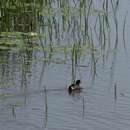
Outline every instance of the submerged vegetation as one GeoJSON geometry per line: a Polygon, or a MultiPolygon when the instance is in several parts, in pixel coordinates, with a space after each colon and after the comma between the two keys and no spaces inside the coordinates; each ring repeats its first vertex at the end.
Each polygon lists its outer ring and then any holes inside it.
{"type": "MultiPolygon", "coordinates": [[[[96,7],[95,0],[59,0],[23,0],[25,1],[13,0],[8,1],[6,0],[1,0],[0,5],[0,50],[4,50],[10,52],[16,52],[21,51],[25,53],[31,53],[35,51],[39,51],[44,54],[39,58],[35,59],[32,55],[31,60],[39,60],[47,62],[51,62],[65,64],[70,64],[72,67],[72,82],[76,80],[77,67],[90,67],[91,73],[94,78],[96,74],[96,68],[99,59],[104,65],[108,57],[110,51],[118,47],[118,28],[117,13],[119,2],[119,0],[102,0],[99,7],[96,7]],[[111,43],[110,37],[113,35],[111,31],[111,21],[108,19],[113,19],[115,26],[115,44],[111,43]],[[83,56],[87,58],[88,64],[86,65],[82,65],[83,56]],[[64,56],[59,59],[57,56],[58,53],[64,56]],[[111,12],[110,7],[112,10],[111,12]]],[[[124,20],[124,30],[126,20],[124,20]]]]}

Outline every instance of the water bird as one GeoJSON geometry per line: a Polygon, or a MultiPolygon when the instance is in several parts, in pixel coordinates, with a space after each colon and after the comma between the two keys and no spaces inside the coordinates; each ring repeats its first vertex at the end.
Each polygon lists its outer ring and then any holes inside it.
{"type": "Polygon", "coordinates": [[[76,80],[76,82],[70,85],[68,88],[69,93],[70,93],[77,90],[78,91],[80,91],[82,88],[80,86],[81,81],[80,80],[76,80]]]}

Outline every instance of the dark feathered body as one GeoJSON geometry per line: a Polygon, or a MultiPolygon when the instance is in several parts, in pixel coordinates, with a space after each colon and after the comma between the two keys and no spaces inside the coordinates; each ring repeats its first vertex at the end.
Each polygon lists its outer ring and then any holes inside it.
{"type": "Polygon", "coordinates": [[[72,84],[68,87],[68,91],[71,93],[73,91],[77,90],[81,90],[82,88],[80,86],[81,81],[79,80],[77,80],[76,83],[72,84]]]}

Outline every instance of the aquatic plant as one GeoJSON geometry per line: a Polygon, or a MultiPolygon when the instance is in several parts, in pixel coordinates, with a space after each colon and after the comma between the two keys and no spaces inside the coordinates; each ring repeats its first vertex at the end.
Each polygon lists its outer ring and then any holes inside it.
{"type": "MultiPolygon", "coordinates": [[[[114,47],[117,48],[118,42],[118,28],[117,13],[119,2],[119,0],[112,0],[110,1],[106,0],[102,1],[99,8],[95,7],[94,0],[79,0],[81,1],[74,0],[72,1],[68,0],[42,1],[43,0],[25,1],[20,1],[16,0],[16,1],[11,0],[9,1],[5,0],[0,2],[0,10],[1,14],[0,19],[0,26],[1,30],[0,37],[0,49],[4,49],[10,51],[10,47],[12,51],[23,50],[40,51],[43,53],[44,61],[55,61],[54,56],[56,53],[64,55],[64,59],[62,61],[67,60],[64,63],[68,62],[68,58],[71,59],[67,64],[71,64],[72,68],[72,81],[74,81],[76,77],[76,73],[77,67],[81,57],[85,54],[85,50],[87,54],[86,58],[90,59],[90,69],[93,75],[96,75],[96,66],[98,62],[99,57],[102,57],[103,66],[108,57],[109,53],[111,49],[110,36],[111,31],[109,9],[110,5],[113,13],[113,19],[115,24],[116,38],[114,47]]],[[[126,18],[125,16],[124,25],[124,30],[125,28],[126,18]]],[[[125,36],[124,35],[125,33],[123,33],[123,40],[125,36]]],[[[125,45],[125,39],[124,41],[124,47],[125,45]]]]}

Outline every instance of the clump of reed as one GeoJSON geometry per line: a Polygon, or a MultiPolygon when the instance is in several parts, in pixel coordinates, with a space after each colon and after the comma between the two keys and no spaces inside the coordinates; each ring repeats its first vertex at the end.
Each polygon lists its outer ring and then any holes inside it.
{"type": "MultiPolygon", "coordinates": [[[[72,81],[75,81],[76,75],[77,64],[83,54],[84,46],[87,46],[86,52],[90,52],[87,57],[90,61],[90,69],[93,75],[96,75],[96,67],[99,59],[101,56],[103,65],[104,65],[108,57],[109,53],[112,48],[110,37],[111,33],[111,20],[113,20],[115,24],[116,39],[115,40],[114,48],[118,48],[118,22],[117,15],[119,0],[110,0],[112,1],[105,0],[100,3],[100,7],[98,9],[95,5],[95,0],[79,0],[81,1],[73,0],[74,1],[68,0],[55,0],[53,1],[49,0],[41,1],[43,0],[27,1],[29,2],[15,0],[15,2],[12,0],[8,1],[2,0],[0,4],[1,17],[0,22],[1,32],[9,32],[11,31],[16,32],[20,32],[23,39],[26,44],[30,43],[30,46],[26,46],[25,48],[30,50],[32,45],[36,50],[40,46],[44,55],[45,59],[52,59],[53,55],[57,53],[61,53],[60,47],[63,48],[62,52],[66,58],[70,56],[71,60],[72,70],[72,81]],[[110,10],[113,15],[112,19],[109,14],[110,10]],[[40,44],[36,47],[32,42],[40,44]],[[29,36],[28,33],[37,35],[29,36]],[[69,52],[72,54],[68,56],[69,52]],[[35,42],[33,41],[35,37],[35,42]],[[98,51],[98,56],[97,54],[98,51]]],[[[125,32],[126,16],[124,22],[123,32],[125,32]]],[[[124,45],[125,47],[125,33],[123,33],[124,45]]],[[[15,37],[18,38],[20,37],[15,37]]]]}

